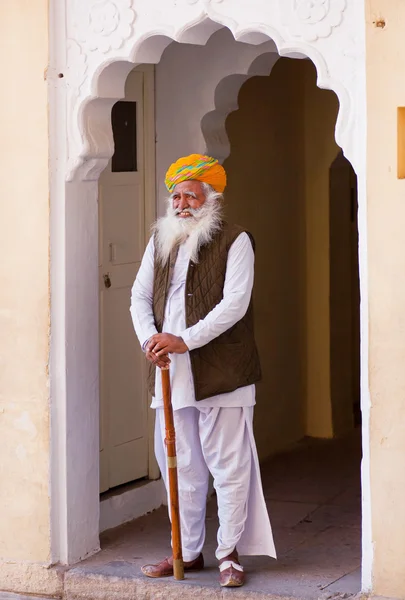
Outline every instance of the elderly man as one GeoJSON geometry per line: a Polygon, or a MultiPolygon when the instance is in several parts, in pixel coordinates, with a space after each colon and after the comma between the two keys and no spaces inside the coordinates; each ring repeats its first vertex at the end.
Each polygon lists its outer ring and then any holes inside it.
{"type": "MultiPolygon", "coordinates": [[[[221,202],[226,180],[225,170],[214,158],[201,155],[191,155],[180,159],[169,168],[165,182],[170,194],[166,215],[157,221],[132,290],[131,313],[136,332],[150,366],[149,387],[153,398],[152,407],[156,409],[155,448],[157,460],[167,488],[167,466],[164,445],[165,430],[160,369],[170,367],[178,466],[181,529],[185,572],[204,568],[202,550],[205,537],[205,517],[209,472],[213,478],[217,497],[219,522],[217,555],[221,586],[232,587],[244,585],[244,573],[237,553],[276,556],[272,533],[263,494],[252,424],[255,399],[255,383],[260,377],[260,366],[254,339],[251,296],[254,276],[254,254],[251,236],[240,227],[223,221],[221,202]]],[[[150,578],[173,575],[172,556],[155,565],[145,565],[141,571],[150,578]]]]}

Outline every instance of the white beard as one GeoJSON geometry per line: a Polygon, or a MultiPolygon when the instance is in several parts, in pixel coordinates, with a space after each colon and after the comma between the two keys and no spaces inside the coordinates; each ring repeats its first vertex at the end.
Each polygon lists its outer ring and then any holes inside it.
{"type": "Polygon", "coordinates": [[[220,201],[215,198],[207,198],[201,208],[197,209],[187,209],[192,215],[191,217],[183,218],[176,216],[180,212],[172,208],[171,199],[169,199],[170,204],[164,217],[159,218],[151,230],[155,232],[155,245],[157,252],[157,258],[161,264],[165,264],[169,257],[174,246],[178,244],[186,243],[187,247],[190,252],[190,259],[194,262],[198,262],[198,254],[201,247],[211,241],[215,233],[219,231],[221,227],[223,218],[222,213],[222,207],[220,201]]]}

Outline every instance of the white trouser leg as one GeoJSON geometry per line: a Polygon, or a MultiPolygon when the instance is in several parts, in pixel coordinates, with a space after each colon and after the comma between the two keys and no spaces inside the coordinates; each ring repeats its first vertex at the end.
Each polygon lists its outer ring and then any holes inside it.
{"type": "MultiPolygon", "coordinates": [[[[199,411],[192,406],[174,411],[174,422],[176,434],[176,445],[181,529],[183,556],[184,561],[194,560],[201,553],[205,538],[205,519],[209,473],[202,453],[198,428],[199,411]]],[[[167,490],[168,486],[167,460],[164,442],[165,435],[164,412],[162,408],[157,408],[156,413],[155,438],[155,453],[167,490]]]]}
{"type": "Polygon", "coordinates": [[[216,556],[218,560],[225,557],[231,553],[237,545],[243,533],[247,516],[247,511],[252,463],[252,453],[250,440],[243,408],[211,408],[200,409],[199,430],[202,449],[206,463],[214,479],[214,486],[217,492],[218,512],[220,526],[218,532],[218,546],[216,552],[216,556]]]}

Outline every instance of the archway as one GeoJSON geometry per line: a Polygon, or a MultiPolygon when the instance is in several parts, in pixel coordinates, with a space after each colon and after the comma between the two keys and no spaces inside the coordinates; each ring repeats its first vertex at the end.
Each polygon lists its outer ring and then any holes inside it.
{"type": "MultiPolygon", "coordinates": [[[[52,484],[55,491],[53,542],[55,560],[73,562],[98,548],[98,434],[96,425],[98,412],[98,325],[94,307],[97,303],[98,274],[94,258],[97,254],[97,180],[113,152],[112,136],[109,117],[112,105],[123,96],[125,78],[136,62],[157,63],[165,47],[174,39],[184,42],[204,44],[214,31],[226,25],[238,40],[257,45],[273,39],[280,55],[309,56],[317,67],[319,85],[335,90],[339,96],[341,107],[337,130],[338,140],[361,174],[363,168],[361,148],[350,126],[356,119],[358,107],[356,94],[349,92],[342,65],[337,69],[328,64],[325,53],[321,54],[312,44],[289,35],[277,24],[251,25],[251,17],[241,22],[233,15],[210,18],[205,13],[178,21],[175,29],[169,31],[165,25],[140,27],[122,52],[114,52],[106,57],[111,47],[101,56],[86,49],[74,33],[70,47],[71,58],[67,80],[69,151],[68,183],[64,189],[60,178],[54,184],[65,198],[66,214],[55,215],[54,233],[63,226],[64,233],[59,250],[55,248],[53,271],[67,274],[62,280],[54,276],[55,302],[53,308],[55,331],[53,353],[62,374],[53,381],[53,397],[56,403],[53,435],[54,445],[52,484]],[[77,537],[78,526],[82,535],[77,537]]],[[[211,98],[211,110],[215,107],[211,98]]]]}
{"type": "MultiPolygon", "coordinates": [[[[262,458],[287,449],[288,453],[263,464],[265,487],[279,552],[279,561],[249,559],[245,564],[252,572],[250,585],[255,585],[256,569],[268,574],[263,581],[266,591],[273,591],[271,581],[282,571],[284,592],[289,593],[299,579],[308,575],[308,554],[317,565],[318,581],[326,591],[340,591],[346,577],[357,578],[346,591],[359,592],[360,533],[359,527],[360,514],[357,495],[360,472],[358,450],[352,443],[335,446],[334,442],[301,440],[304,435],[331,437],[336,430],[331,408],[331,390],[323,388],[315,403],[316,421],[306,406],[318,389],[311,389],[307,400],[305,393],[306,365],[311,363],[326,382],[330,381],[329,360],[328,310],[329,290],[328,279],[318,267],[328,266],[328,216],[329,166],[337,150],[333,134],[337,105],[334,95],[316,88],[314,69],[310,62],[281,59],[275,66],[270,77],[254,77],[245,82],[238,96],[239,109],[228,116],[226,127],[231,152],[226,164],[229,182],[227,197],[230,217],[247,226],[256,238],[256,315],[257,333],[264,374],[262,382],[257,386],[256,437],[262,458]],[[325,335],[320,347],[311,338],[317,325],[325,335]],[[314,327],[306,325],[307,307],[312,301],[317,303],[308,312],[308,324],[316,312],[314,327]],[[320,546],[331,546],[330,553],[318,552],[320,546]],[[312,129],[314,120],[319,130],[312,129]],[[315,260],[320,253],[321,264],[315,260]],[[292,563],[293,569],[284,571],[292,563]]],[[[141,521],[151,538],[145,555],[143,537],[135,522],[122,530],[140,536],[130,543],[130,553],[140,556],[134,570],[162,549],[152,545],[155,538],[154,519],[164,528],[162,511],[141,521]]],[[[111,549],[111,539],[120,540],[119,533],[113,531],[102,536],[102,553],[95,560],[102,564],[111,549]]],[[[176,117],[176,106],[170,106],[161,118],[163,122],[172,122],[176,117]]],[[[157,68],[157,83],[161,67],[171,72],[169,56],[164,56],[157,68]]],[[[213,536],[211,527],[207,542],[207,566],[213,566],[209,551],[213,536]]],[[[185,114],[184,123],[176,122],[179,138],[189,127],[185,114]]],[[[182,56],[184,50],[181,46],[168,53],[173,61],[182,56]]],[[[165,143],[165,129],[160,127],[157,137],[165,143]]],[[[205,82],[210,80],[210,70],[205,68],[205,82]]]]}

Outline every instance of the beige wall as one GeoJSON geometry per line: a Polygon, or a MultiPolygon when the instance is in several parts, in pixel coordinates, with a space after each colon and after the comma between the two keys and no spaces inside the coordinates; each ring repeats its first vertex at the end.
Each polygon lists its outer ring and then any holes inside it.
{"type": "Polygon", "coordinates": [[[0,256],[0,441],[0,559],[35,561],[48,561],[50,554],[49,483],[49,382],[48,372],[49,330],[49,278],[48,273],[49,229],[47,109],[47,83],[43,80],[48,58],[48,0],[2,0],[0,11],[0,42],[1,52],[0,137],[2,145],[0,165],[0,256]]]}
{"type": "Polygon", "coordinates": [[[397,179],[397,107],[405,105],[405,50],[404,46],[405,4],[402,0],[368,0],[366,6],[367,114],[367,192],[368,238],[369,316],[369,366],[371,409],[370,421],[371,453],[371,499],[373,544],[374,548],[373,590],[377,595],[405,598],[405,406],[405,181],[397,179]],[[385,27],[376,27],[377,20],[385,20],[385,27]]]}
{"type": "Polygon", "coordinates": [[[258,384],[255,431],[261,458],[287,447],[307,434],[320,437],[329,437],[333,433],[330,388],[329,316],[329,168],[338,151],[333,137],[338,105],[335,94],[317,89],[315,69],[311,62],[279,59],[269,77],[253,77],[245,83],[239,94],[239,109],[227,118],[227,131],[231,145],[231,155],[224,163],[229,179],[226,195],[228,219],[242,224],[253,233],[256,241],[256,278],[254,296],[257,340],[263,368],[263,380],[258,384]]]}

